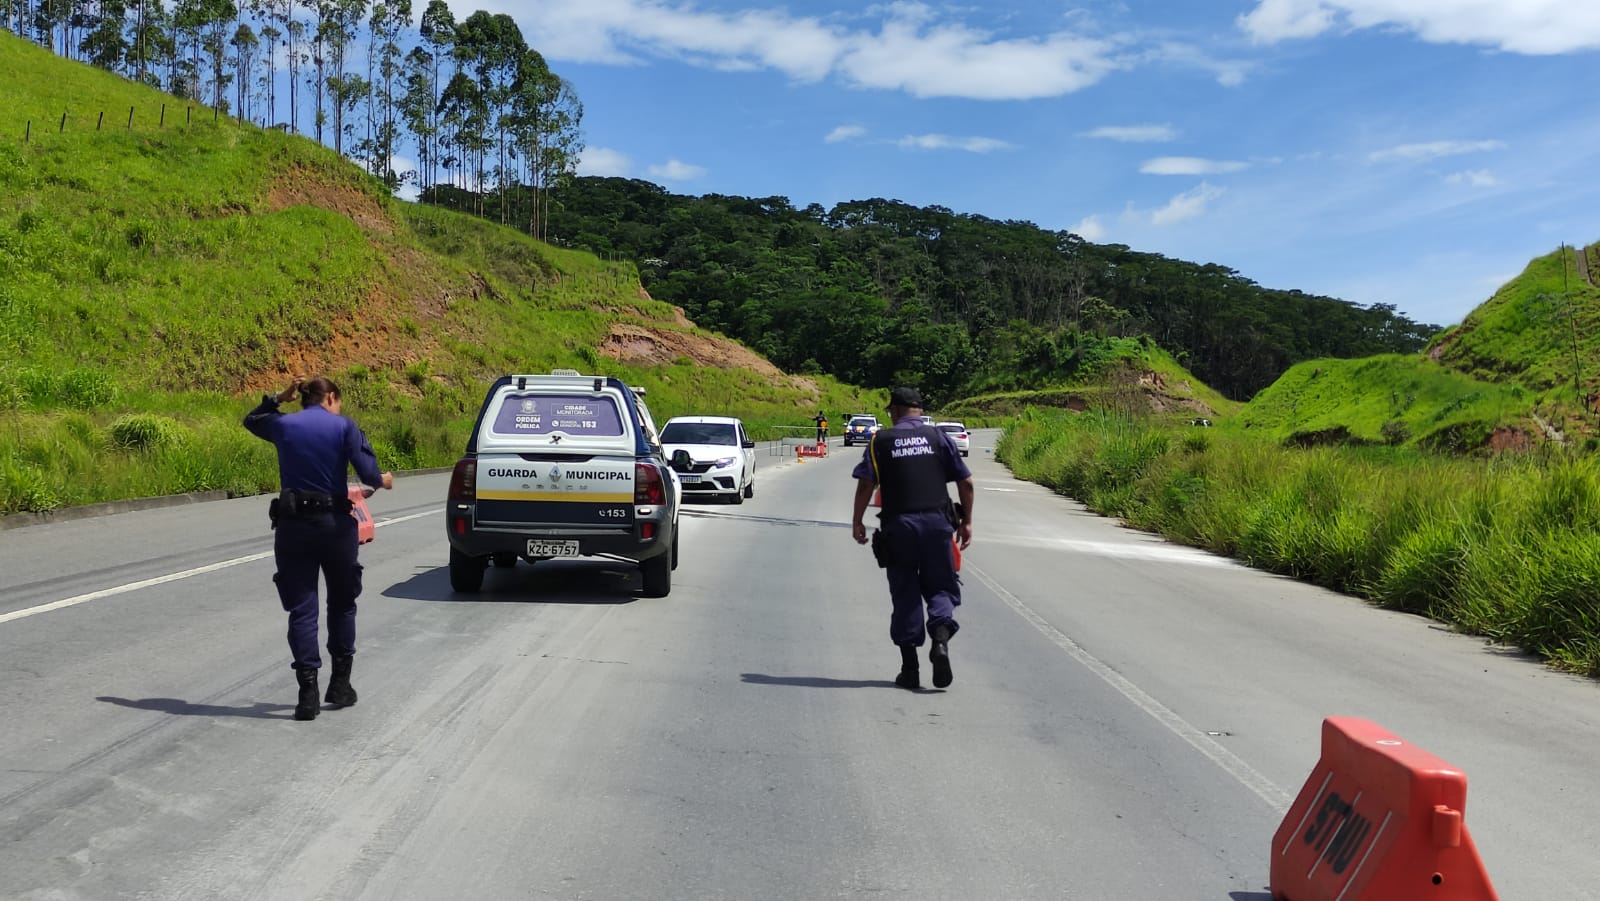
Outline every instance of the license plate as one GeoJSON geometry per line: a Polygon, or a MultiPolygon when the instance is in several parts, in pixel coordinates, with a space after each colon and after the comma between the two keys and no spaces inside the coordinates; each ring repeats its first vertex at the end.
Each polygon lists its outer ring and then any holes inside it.
{"type": "Polygon", "coordinates": [[[680,476],[680,481],[684,483],[698,483],[702,481],[703,477],[697,474],[684,474],[680,476]]]}
{"type": "Polygon", "coordinates": [[[546,557],[579,556],[579,541],[559,541],[529,540],[527,546],[527,557],[546,557]]]}

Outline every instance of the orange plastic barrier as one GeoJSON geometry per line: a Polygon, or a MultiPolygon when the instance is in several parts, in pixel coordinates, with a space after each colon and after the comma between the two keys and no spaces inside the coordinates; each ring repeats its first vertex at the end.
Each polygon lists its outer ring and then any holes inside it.
{"type": "Polygon", "coordinates": [[[358,521],[358,544],[364,544],[373,541],[375,537],[375,525],[368,509],[361,485],[350,485],[348,489],[348,496],[352,503],[351,515],[358,521]]]}
{"type": "Polygon", "coordinates": [[[1288,901],[1498,901],[1465,823],[1466,776],[1447,762],[1400,739],[1368,720],[1331,716],[1323,721],[1321,758],[1273,837],[1269,884],[1274,899],[1288,901]]]}

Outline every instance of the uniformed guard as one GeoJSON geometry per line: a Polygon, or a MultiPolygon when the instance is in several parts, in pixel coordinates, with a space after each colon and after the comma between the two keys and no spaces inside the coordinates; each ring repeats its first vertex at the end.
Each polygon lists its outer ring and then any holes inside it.
{"type": "Polygon", "coordinates": [[[288,613],[288,639],[299,689],[295,720],[313,720],[320,712],[318,694],[319,570],[327,582],[328,642],[333,667],[325,699],[333,707],[352,706],[358,699],[350,681],[355,645],[356,597],[361,593],[361,567],[358,562],[358,525],[351,513],[347,472],[353,466],[360,481],[373,488],[393,488],[393,475],[378,469],[375,454],[358,425],[341,415],[340,391],[329,379],[294,380],[292,385],[276,396],[268,395],[244,419],[245,428],[277,448],[281,491],[268,508],[275,532],[276,587],[284,610],[288,613]],[[298,393],[302,411],[285,415],[278,408],[298,393]]]}
{"type": "Polygon", "coordinates": [[[824,412],[820,411],[813,420],[816,426],[816,443],[821,444],[826,443],[828,432],[828,422],[824,412]]]}
{"type": "Polygon", "coordinates": [[[853,536],[859,545],[869,543],[863,517],[876,487],[881,495],[880,525],[872,537],[873,553],[887,573],[893,606],[889,636],[901,650],[902,668],[894,682],[907,690],[920,688],[918,648],[931,637],[930,659],[934,687],[946,688],[953,680],[947,643],[959,628],[953,611],[961,602],[952,541],[953,534],[964,551],[971,543],[974,488],[971,473],[948,435],[921,420],[923,401],[917,389],[901,387],[892,391],[888,410],[893,425],[874,434],[853,474],[857,480],[852,523],[853,536]],[[945,484],[956,481],[959,505],[951,504],[945,484]]]}

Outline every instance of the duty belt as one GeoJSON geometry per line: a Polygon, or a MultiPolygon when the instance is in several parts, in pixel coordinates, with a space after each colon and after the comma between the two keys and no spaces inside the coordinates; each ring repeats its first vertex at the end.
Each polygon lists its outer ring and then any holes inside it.
{"type": "Polygon", "coordinates": [[[268,513],[275,518],[280,516],[299,518],[318,516],[335,513],[349,513],[353,506],[348,497],[338,497],[322,493],[291,490],[284,490],[273,500],[268,513]]]}

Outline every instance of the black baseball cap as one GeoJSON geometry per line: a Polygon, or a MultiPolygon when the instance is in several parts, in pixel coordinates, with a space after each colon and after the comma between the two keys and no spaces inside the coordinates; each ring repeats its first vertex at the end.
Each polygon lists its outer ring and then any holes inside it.
{"type": "Polygon", "coordinates": [[[892,390],[890,397],[889,406],[898,406],[910,408],[922,408],[924,402],[920,393],[916,388],[902,386],[892,390]]]}

